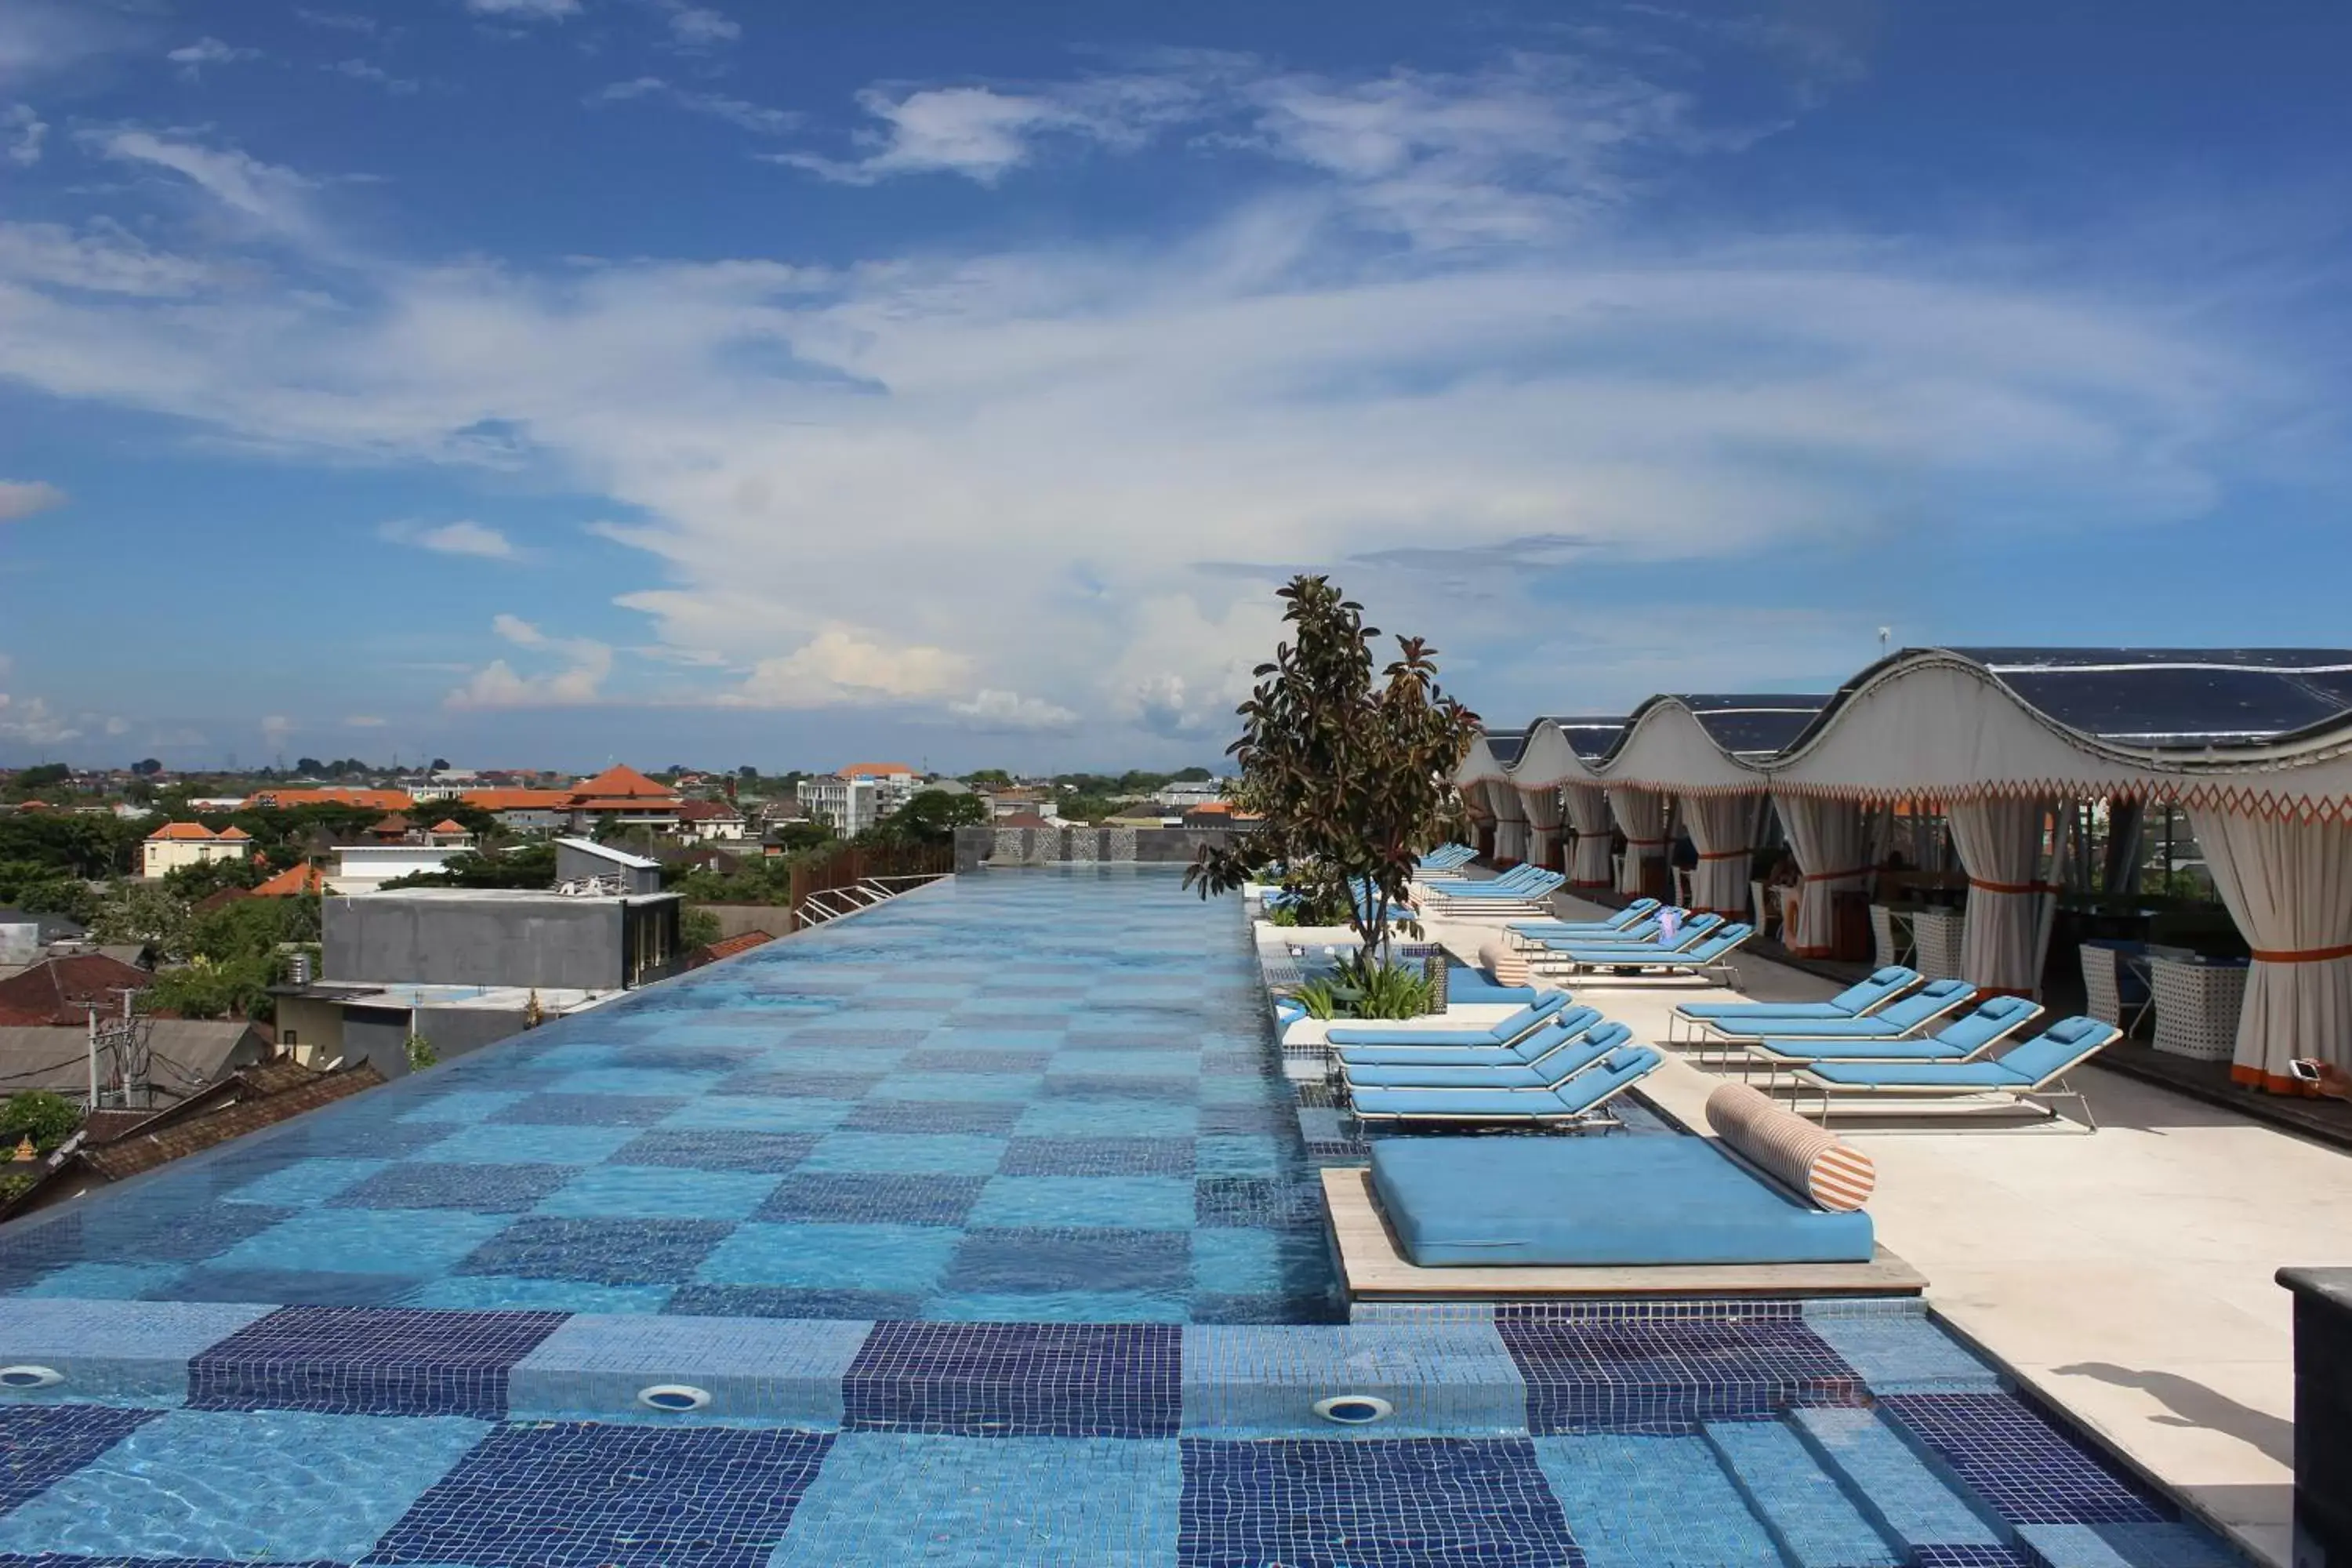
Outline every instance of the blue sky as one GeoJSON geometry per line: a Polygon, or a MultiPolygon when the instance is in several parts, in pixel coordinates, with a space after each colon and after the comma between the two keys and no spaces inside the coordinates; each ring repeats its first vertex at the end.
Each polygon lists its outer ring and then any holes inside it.
{"type": "Polygon", "coordinates": [[[1827,689],[1876,655],[1880,626],[1904,643],[2341,644],[2347,531],[2352,22],[2338,5],[1769,2],[1761,5],[763,5],[683,0],[11,0],[0,9],[0,761],[443,756],[477,764],[828,765],[882,752],[944,767],[1181,763],[1217,756],[1248,669],[1273,644],[1272,585],[1293,568],[1330,569],[1389,626],[1432,637],[1459,693],[1497,724],[1682,690],[1827,689]]]}

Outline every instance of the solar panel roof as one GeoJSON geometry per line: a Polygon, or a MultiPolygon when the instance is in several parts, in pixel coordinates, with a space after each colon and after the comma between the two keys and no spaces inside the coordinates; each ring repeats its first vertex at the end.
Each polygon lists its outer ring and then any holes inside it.
{"type": "Polygon", "coordinates": [[[2352,649],[2170,649],[2167,648],[2061,649],[1970,647],[1947,650],[1981,665],[2028,706],[2072,730],[2122,744],[2157,748],[2196,748],[2269,742],[2341,723],[2352,710],[2352,649]]]}
{"type": "Polygon", "coordinates": [[[1538,721],[1557,727],[1576,754],[1583,758],[1597,758],[1605,754],[1622,731],[1626,721],[1624,716],[1545,716],[1538,721]]]}
{"type": "Polygon", "coordinates": [[[1824,694],[1678,694],[1675,699],[1689,710],[1718,748],[1737,757],[1754,758],[1773,755],[1797,738],[1831,699],[1824,694]]]}

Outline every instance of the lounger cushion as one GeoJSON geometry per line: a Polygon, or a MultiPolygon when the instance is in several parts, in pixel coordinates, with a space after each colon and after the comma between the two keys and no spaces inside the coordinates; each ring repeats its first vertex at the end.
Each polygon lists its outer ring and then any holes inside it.
{"type": "Polygon", "coordinates": [[[1830,1000],[1815,1003],[1695,1003],[1679,1005],[1675,1011],[1694,1020],[1738,1020],[1765,1016],[1811,1018],[1853,1017],[1917,981],[1917,972],[1898,965],[1884,968],[1830,1000]]]}
{"type": "Polygon", "coordinates": [[[1381,1066],[1425,1066],[1519,1065],[1537,1059],[1601,1020],[1599,1012],[1590,1006],[1581,1006],[1556,1013],[1544,1028],[1530,1033],[1509,1045],[1379,1046],[1342,1047],[1335,1054],[1346,1068],[1381,1066]]]}
{"type": "Polygon", "coordinates": [[[1376,1121],[1458,1121],[1538,1125],[1577,1121],[1592,1114],[1609,1100],[1657,1068],[1662,1058],[1650,1047],[1622,1047],[1555,1089],[1469,1089],[1404,1088],[1367,1088],[1351,1091],[1351,1110],[1360,1119],[1376,1121]]]}
{"type": "Polygon", "coordinates": [[[1371,1144],[1371,1184],[1409,1259],[1418,1266],[1754,1264],[1868,1261],[1873,1252],[1873,1225],[1864,1213],[1822,1213],[1750,1173],[1696,1136],[1640,1134],[1601,1138],[1393,1138],[1371,1144]]]}
{"type": "Polygon", "coordinates": [[[1581,1037],[1564,1038],[1535,1060],[1506,1063],[1391,1065],[1345,1063],[1345,1072],[1350,1089],[1443,1089],[1472,1091],[1493,1089],[1538,1089],[1559,1084],[1603,1058],[1631,1037],[1625,1026],[1612,1024],[1596,1028],[1581,1037]]]}
{"type": "Polygon", "coordinates": [[[1449,963],[1447,978],[1448,1003],[1465,1005],[1511,1004],[1532,1004],[1543,998],[1547,994],[1531,985],[1503,984],[1489,971],[1454,962],[1449,963]]]}
{"type": "Polygon", "coordinates": [[[1568,1003],[1568,992],[1548,993],[1511,1016],[1488,1026],[1394,1027],[1364,1024],[1334,1025],[1326,1036],[1332,1045],[1381,1045],[1504,1044],[1534,1027],[1568,1003]]]}

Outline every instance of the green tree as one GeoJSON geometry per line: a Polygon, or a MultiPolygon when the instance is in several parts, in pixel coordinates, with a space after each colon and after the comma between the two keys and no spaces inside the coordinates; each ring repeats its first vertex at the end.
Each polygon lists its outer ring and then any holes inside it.
{"type": "Polygon", "coordinates": [[[15,775],[11,784],[19,791],[34,792],[67,783],[70,777],[70,767],[64,763],[45,763],[21,769],[15,775]]]}
{"type": "Polygon", "coordinates": [[[54,1150],[81,1126],[84,1114],[82,1106],[60,1094],[44,1089],[16,1092],[0,1104],[0,1142],[12,1147],[29,1136],[42,1154],[54,1150]]]}
{"type": "Polygon", "coordinates": [[[160,882],[124,881],[117,883],[104,898],[89,926],[91,937],[100,944],[145,945],[152,947],[159,957],[171,962],[184,959],[189,953],[189,903],[160,882]]]}
{"type": "Polygon", "coordinates": [[[705,908],[688,907],[682,910],[680,920],[680,946],[688,950],[709,946],[723,939],[723,927],[719,916],[705,908]]]}
{"type": "Polygon", "coordinates": [[[995,787],[1010,787],[1013,782],[1012,775],[1003,769],[982,769],[962,775],[961,782],[978,788],[995,787]]]}
{"type": "Polygon", "coordinates": [[[988,809],[976,795],[933,789],[919,790],[870,831],[874,842],[896,845],[930,845],[952,843],[956,826],[983,824],[988,820],[988,809]]]}
{"type": "Polygon", "coordinates": [[[163,765],[159,760],[150,757],[136,762],[130,767],[132,773],[142,778],[151,778],[163,771],[163,765]]]}
{"type": "Polygon", "coordinates": [[[1477,731],[1477,716],[1437,688],[1435,653],[1418,637],[1397,637],[1398,653],[1376,681],[1372,647],[1380,633],[1363,623],[1362,608],[1321,575],[1300,575],[1279,593],[1291,633],[1270,663],[1257,667],[1253,694],[1239,708],[1244,734],[1228,749],[1241,767],[1238,803],[1264,818],[1258,829],[1223,846],[1202,846],[1183,880],[1203,897],[1234,889],[1278,863],[1285,886],[1313,896],[1342,898],[1368,963],[1379,949],[1392,909],[1402,903],[1420,853],[1444,840],[1456,817],[1452,779],[1477,731]]]}
{"type": "Polygon", "coordinates": [[[420,873],[385,882],[384,889],[433,886],[547,889],[555,887],[556,848],[551,841],[524,843],[499,850],[469,850],[453,856],[438,872],[420,873]]]}
{"type": "Polygon", "coordinates": [[[833,842],[836,837],[830,824],[820,820],[809,819],[788,821],[778,824],[770,835],[786,854],[822,847],[833,842]]]}
{"type": "Polygon", "coordinates": [[[310,776],[323,775],[327,771],[326,764],[321,761],[313,757],[304,756],[297,759],[294,771],[299,774],[310,776]]]}

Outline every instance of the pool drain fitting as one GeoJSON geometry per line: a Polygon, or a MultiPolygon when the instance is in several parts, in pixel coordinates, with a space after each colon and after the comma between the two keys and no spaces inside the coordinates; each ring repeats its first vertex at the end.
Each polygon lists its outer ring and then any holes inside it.
{"type": "Polygon", "coordinates": [[[1328,1397],[1316,1402],[1312,1407],[1315,1414],[1326,1421],[1343,1426],[1361,1426],[1373,1424],[1385,1419],[1394,1412],[1390,1401],[1373,1395],[1351,1394],[1328,1397]]]}
{"type": "Polygon", "coordinates": [[[56,1369],[34,1364],[17,1364],[0,1368],[0,1387],[20,1390],[29,1390],[54,1386],[65,1382],[65,1374],[56,1369]]]}
{"type": "Polygon", "coordinates": [[[683,1413],[703,1409],[710,1404],[712,1395],[706,1390],[689,1385],[677,1384],[656,1384],[641,1389],[636,1395],[638,1404],[648,1408],[667,1413],[683,1413]]]}

